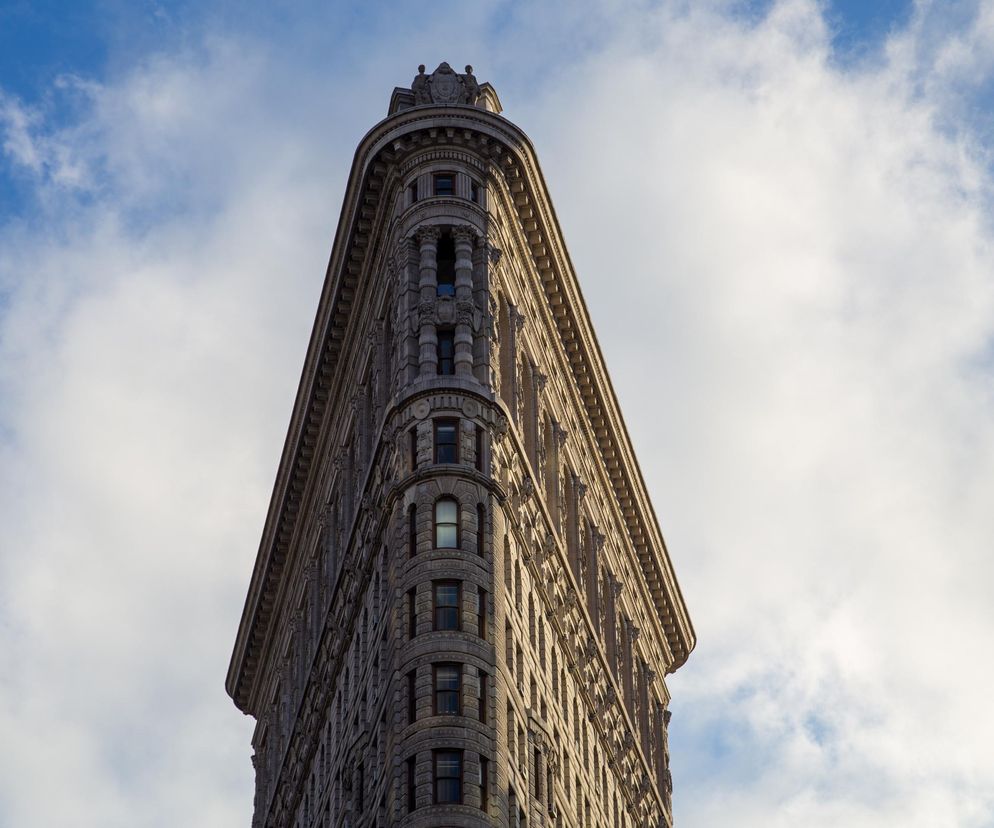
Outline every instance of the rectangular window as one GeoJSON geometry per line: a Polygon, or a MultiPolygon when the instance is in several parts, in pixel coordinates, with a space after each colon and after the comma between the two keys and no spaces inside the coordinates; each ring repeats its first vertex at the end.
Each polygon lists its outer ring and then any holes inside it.
{"type": "Polygon", "coordinates": [[[433,664],[434,706],[434,715],[461,715],[461,686],[462,664],[433,664]]]}
{"type": "Polygon", "coordinates": [[[410,557],[414,557],[417,553],[417,508],[415,504],[410,504],[408,511],[408,551],[410,557]]]}
{"type": "Polygon", "coordinates": [[[411,471],[416,470],[418,465],[417,448],[417,427],[412,427],[409,432],[410,456],[410,465],[411,471]]]}
{"type": "Polygon", "coordinates": [[[459,630],[461,626],[460,621],[460,600],[461,584],[457,581],[435,581],[434,586],[434,631],[459,630]]]}
{"type": "Polygon", "coordinates": [[[437,332],[437,345],[438,375],[454,375],[454,332],[450,330],[441,330],[437,332]]]}
{"type": "Polygon", "coordinates": [[[417,179],[408,186],[408,191],[411,205],[418,201],[418,192],[417,179]]]}
{"type": "Polygon", "coordinates": [[[416,599],[416,588],[411,588],[408,592],[408,631],[409,639],[413,639],[417,634],[416,599]]]}
{"type": "Polygon", "coordinates": [[[485,725],[487,722],[488,691],[489,679],[489,675],[481,670],[479,676],[479,692],[478,701],[479,721],[485,725]]]}
{"type": "Polygon", "coordinates": [[[484,812],[488,811],[489,797],[489,760],[485,757],[481,756],[479,760],[480,778],[479,776],[480,798],[480,804],[481,808],[484,812]]]}
{"type": "Polygon", "coordinates": [[[470,187],[470,194],[471,200],[475,203],[480,204],[480,187],[476,181],[471,180],[470,187]]]}
{"type": "Polygon", "coordinates": [[[456,260],[454,240],[450,234],[443,234],[438,241],[436,259],[436,295],[442,297],[456,297],[456,260]]]}
{"type": "Polygon", "coordinates": [[[452,173],[443,173],[441,174],[436,174],[433,179],[434,183],[434,194],[437,196],[450,196],[454,195],[454,184],[455,178],[452,173]]]}
{"type": "Polygon", "coordinates": [[[434,424],[434,463],[459,463],[458,439],[459,423],[458,419],[435,419],[434,424]]]}
{"type": "Polygon", "coordinates": [[[408,812],[413,812],[416,808],[416,756],[412,756],[406,760],[407,772],[407,806],[408,812]]]}
{"type": "Polygon", "coordinates": [[[487,612],[488,592],[483,588],[478,586],[477,623],[477,636],[483,640],[487,639],[486,630],[487,632],[487,612]]]}
{"type": "Polygon", "coordinates": [[[483,472],[483,449],[484,445],[483,436],[483,428],[480,424],[476,424],[475,429],[475,468],[479,471],[483,472]]]}
{"type": "Polygon", "coordinates": [[[462,804],[462,751],[454,750],[437,750],[433,752],[434,768],[434,804],[462,804]]]}
{"type": "Polygon", "coordinates": [[[484,557],[485,551],[486,523],[486,512],[483,503],[477,505],[477,553],[480,557],[484,557]]]}
{"type": "Polygon", "coordinates": [[[416,701],[416,671],[412,670],[407,675],[408,709],[408,723],[412,724],[417,720],[416,701]]]}

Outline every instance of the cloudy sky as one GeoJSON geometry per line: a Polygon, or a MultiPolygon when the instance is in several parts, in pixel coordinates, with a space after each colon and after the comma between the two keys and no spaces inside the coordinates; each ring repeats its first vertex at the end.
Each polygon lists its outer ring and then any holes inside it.
{"type": "Polygon", "coordinates": [[[994,213],[994,2],[829,1],[355,3],[6,1],[0,4],[0,825],[4,828],[226,828],[250,824],[250,722],[226,698],[223,683],[355,145],[421,63],[469,63],[497,88],[508,116],[532,135],[700,640],[687,666],[670,679],[676,820],[682,828],[994,827],[994,213]]]}

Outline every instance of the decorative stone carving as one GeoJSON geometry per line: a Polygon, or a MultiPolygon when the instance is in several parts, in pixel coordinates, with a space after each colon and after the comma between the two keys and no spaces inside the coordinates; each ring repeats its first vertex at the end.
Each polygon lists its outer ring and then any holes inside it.
{"type": "Polygon", "coordinates": [[[430,104],[432,101],[429,89],[429,79],[425,72],[425,65],[421,64],[418,68],[418,74],[412,83],[412,90],[414,93],[415,105],[430,104]]]}
{"type": "Polygon", "coordinates": [[[495,442],[501,443],[507,435],[509,431],[509,424],[506,418],[502,415],[496,418],[493,425],[493,433],[495,442]]]}
{"type": "Polygon", "coordinates": [[[460,324],[464,324],[474,326],[475,306],[473,302],[468,300],[459,300],[456,304],[456,321],[460,324]]]}
{"type": "Polygon", "coordinates": [[[530,476],[525,476],[522,481],[520,491],[523,501],[529,501],[535,492],[534,484],[530,476]]]}
{"type": "Polygon", "coordinates": [[[477,234],[476,230],[472,226],[466,225],[460,225],[453,228],[452,233],[452,237],[454,241],[466,241],[473,242],[477,234]]]}
{"type": "Polygon", "coordinates": [[[420,399],[413,404],[412,409],[412,413],[415,418],[419,420],[423,420],[429,416],[431,409],[431,405],[427,399],[420,399]]]}
{"type": "Polygon", "coordinates": [[[477,106],[480,95],[480,87],[472,71],[472,66],[466,65],[464,74],[456,73],[447,62],[442,62],[431,75],[425,75],[425,65],[419,65],[418,73],[411,85],[416,105],[434,104],[439,105],[462,105],[477,106]]]}
{"type": "Polygon", "coordinates": [[[434,225],[422,225],[415,231],[414,236],[419,246],[421,246],[427,243],[437,244],[441,234],[440,228],[434,225]]]}
{"type": "Polygon", "coordinates": [[[473,73],[473,69],[471,65],[465,65],[465,73],[462,77],[466,98],[465,103],[474,107],[477,103],[480,95],[480,87],[473,73]]]}

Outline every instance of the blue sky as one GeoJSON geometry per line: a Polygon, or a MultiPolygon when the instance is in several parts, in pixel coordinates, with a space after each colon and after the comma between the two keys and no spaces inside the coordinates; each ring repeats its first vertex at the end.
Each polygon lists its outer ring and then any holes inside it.
{"type": "Polygon", "coordinates": [[[991,146],[994,2],[607,1],[492,2],[474,4],[130,3],[6,3],[0,10],[0,653],[0,826],[245,826],[251,810],[250,724],[224,696],[223,682],[356,141],[384,114],[392,87],[409,83],[419,63],[469,63],[499,91],[507,115],[531,135],[701,642],[686,666],[670,678],[676,814],[679,826],[988,828],[994,824],[994,723],[988,713],[994,667],[981,657],[993,638],[994,422],[990,352],[994,334],[991,146]]]}

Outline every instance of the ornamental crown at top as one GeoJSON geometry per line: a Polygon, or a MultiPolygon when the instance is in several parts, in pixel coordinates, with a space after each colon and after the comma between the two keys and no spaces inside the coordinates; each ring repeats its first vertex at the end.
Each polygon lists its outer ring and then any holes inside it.
{"type": "Polygon", "coordinates": [[[431,75],[425,75],[425,64],[419,65],[418,73],[411,85],[416,105],[434,104],[441,105],[458,104],[476,106],[480,97],[480,87],[473,73],[472,66],[466,65],[464,74],[456,73],[447,62],[442,62],[431,75]]]}
{"type": "Polygon", "coordinates": [[[467,64],[463,73],[457,73],[447,62],[443,62],[429,75],[424,64],[420,65],[410,88],[396,88],[392,95],[389,110],[390,115],[415,106],[468,106],[499,114],[503,110],[492,86],[489,82],[479,83],[473,73],[473,67],[467,64]]]}

